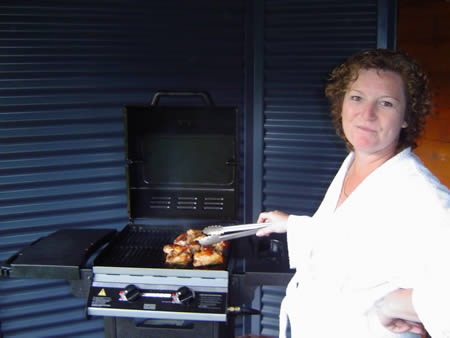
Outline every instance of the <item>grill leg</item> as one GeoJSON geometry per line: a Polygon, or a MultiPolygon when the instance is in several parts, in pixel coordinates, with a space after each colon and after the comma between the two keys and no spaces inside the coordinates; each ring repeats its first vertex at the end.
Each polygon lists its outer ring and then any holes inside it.
{"type": "Polygon", "coordinates": [[[118,338],[116,328],[117,324],[116,323],[116,318],[114,317],[104,317],[104,330],[105,338],[118,338]]]}

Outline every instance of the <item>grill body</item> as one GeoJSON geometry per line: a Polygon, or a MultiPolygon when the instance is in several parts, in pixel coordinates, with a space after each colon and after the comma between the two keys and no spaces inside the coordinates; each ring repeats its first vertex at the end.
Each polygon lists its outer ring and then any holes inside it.
{"type": "Polygon", "coordinates": [[[226,315],[229,281],[229,274],[226,264],[215,266],[195,269],[191,266],[179,267],[167,265],[162,248],[165,244],[170,243],[186,229],[177,227],[161,227],[128,224],[116,237],[99,255],[94,261],[93,272],[94,277],[88,299],[88,314],[104,316],[142,318],[209,321],[226,321],[226,315]],[[178,301],[174,295],[182,288],[187,288],[192,294],[192,298],[182,302],[178,301]],[[136,287],[137,299],[129,300],[124,293],[130,287],[136,287]]]}
{"type": "MultiPolygon", "coordinates": [[[[236,221],[239,202],[239,114],[235,107],[217,107],[208,99],[203,106],[165,106],[154,103],[150,105],[124,105],[124,120],[128,207],[130,222],[100,254],[95,260],[92,268],[93,280],[89,292],[87,314],[115,319],[108,324],[119,330],[121,326],[141,318],[145,322],[144,326],[154,334],[166,324],[153,325],[155,321],[170,322],[172,328],[182,323],[184,337],[199,336],[201,330],[214,331],[213,337],[219,337],[219,327],[227,322],[227,311],[229,296],[230,273],[227,258],[224,264],[203,268],[195,268],[191,265],[180,268],[166,265],[163,247],[189,228],[202,228],[194,225],[174,226],[149,225],[149,220],[164,218],[170,225],[170,220],[187,219],[194,223],[200,221],[206,224],[210,222],[232,223],[236,221]],[[176,295],[188,293],[182,300],[176,295]],[[131,289],[133,295],[131,300],[127,295],[131,289]]],[[[183,331],[175,330],[177,334],[183,331]]]]}

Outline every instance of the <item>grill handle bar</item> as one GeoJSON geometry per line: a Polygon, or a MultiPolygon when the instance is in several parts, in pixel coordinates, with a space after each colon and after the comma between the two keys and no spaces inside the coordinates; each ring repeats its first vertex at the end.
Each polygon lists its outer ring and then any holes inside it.
{"type": "Polygon", "coordinates": [[[212,100],[208,93],[203,91],[195,92],[173,91],[158,91],[153,97],[151,105],[153,105],[153,106],[157,105],[161,96],[183,97],[194,96],[198,96],[202,98],[204,102],[207,106],[212,106],[214,105],[212,100]]]}

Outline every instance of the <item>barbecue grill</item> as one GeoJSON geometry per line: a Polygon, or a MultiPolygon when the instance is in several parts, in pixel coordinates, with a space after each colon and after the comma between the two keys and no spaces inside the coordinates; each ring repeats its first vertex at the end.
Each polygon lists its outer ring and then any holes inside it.
{"type": "MultiPolygon", "coordinates": [[[[124,105],[125,155],[129,222],[120,232],[113,229],[64,229],[36,241],[9,259],[2,267],[3,277],[61,278],[71,281],[75,295],[87,297],[87,316],[105,316],[105,334],[109,337],[129,336],[138,337],[212,337],[233,336],[230,320],[230,305],[243,305],[242,299],[250,304],[248,287],[254,287],[255,276],[262,282],[261,267],[271,265],[271,272],[288,270],[283,247],[278,241],[271,241],[268,249],[250,245],[254,239],[241,239],[232,244],[223,264],[206,267],[195,268],[191,265],[180,267],[166,264],[162,248],[188,229],[214,224],[233,224],[237,222],[239,198],[239,113],[235,107],[216,107],[206,93],[157,92],[151,105],[124,105]],[[165,96],[199,96],[205,104],[198,106],[163,106],[158,101],[165,96]],[[252,270],[251,255],[258,275],[248,275],[250,284],[245,286],[244,276],[252,270]],[[229,297],[231,284],[239,291],[245,290],[246,295],[229,297]],[[245,245],[233,245],[245,240],[245,245]]],[[[232,307],[232,312],[258,313],[252,309],[232,307]]]]}
{"type": "Polygon", "coordinates": [[[207,321],[226,321],[227,297],[229,280],[226,265],[193,269],[192,265],[181,268],[167,265],[162,250],[163,244],[170,243],[179,234],[181,229],[156,229],[150,226],[129,225],[121,233],[95,260],[93,269],[94,277],[88,300],[88,315],[94,315],[167,319],[207,321]]]}

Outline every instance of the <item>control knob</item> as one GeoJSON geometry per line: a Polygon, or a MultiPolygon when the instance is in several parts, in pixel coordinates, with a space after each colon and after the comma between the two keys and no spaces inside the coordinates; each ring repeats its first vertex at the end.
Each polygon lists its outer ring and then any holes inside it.
{"type": "Polygon", "coordinates": [[[187,304],[191,302],[195,297],[195,295],[193,291],[187,287],[182,287],[178,289],[175,294],[175,297],[178,302],[182,304],[187,304]]]}
{"type": "Polygon", "coordinates": [[[181,304],[187,304],[191,302],[195,297],[195,295],[193,291],[187,287],[184,286],[179,288],[176,292],[169,293],[149,292],[141,292],[137,286],[131,284],[127,285],[123,291],[120,292],[123,294],[124,299],[130,302],[133,302],[137,300],[141,297],[156,298],[163,298],[170,299],[172,303],[181,304]]]}
{"type": "Polygon", "coordinates": [[[123,293],[125,297],[129,302],[133,302],[140,298],[141,293],[139,289],[134,285],[129,285],[127,286],[126,286],[123,292],[123,293]]]}

